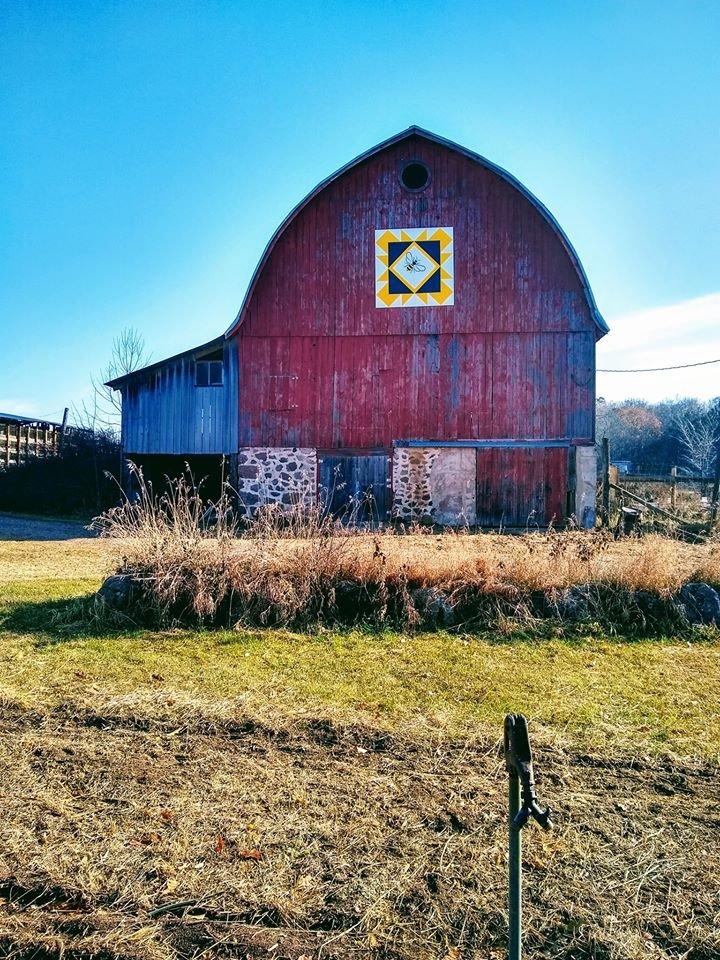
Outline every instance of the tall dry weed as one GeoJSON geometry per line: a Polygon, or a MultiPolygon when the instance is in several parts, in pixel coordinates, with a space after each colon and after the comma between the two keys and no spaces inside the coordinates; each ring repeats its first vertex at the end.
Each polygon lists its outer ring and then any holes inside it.
{"type": "Polygon", "coordinates": [[[609,556],[602,572],[602,581],[625,589],[650,591],[664,596],[675,591],[689,578],[695,567],[691,554],[682,550],[678,541],[655,534],[639,539],[630,539],[622,543],[623,549],[617,549],[609,556]]]}
{"type": "Polygon", "coordinates": [[[148,596],[164,613],[191,598],[192,609],[199,617],[212,617],[230,588],[230,560],[236,544],[237,524],[231,508],[230,490],[225,490],[216,504],[205,502],[189,470],[170,484],[160,497],[155,496],[152,488],[144,479],[141,469],[133,467],[137,495],[95,519],[94,524],[101,534],[123,541],[124,567],[145,589],[148,596]]]}
{"type": "Polygon", "coordinates": [[[720,588],[720,544],[715,544],[711,548],[707,556],[702,559],[698,566],[697,575],[697,580],[703,580],[720,588]]]}
{"type": "Polygon", "coordinates": [[[122,539],[125,571],[141,584],[145,596],[162,619],[186,620],[188,616],[211,622],[295,623],[311,619],[368,618],[381,622],[391,616],[407,625],[420,622],[419,609],[438,609],[438,596],[482,610],[490,609],[489,598],[499,598],[513,609],[528,609],[529,598],[581,584],[618,590],[619,596],[638,589],[667,598],[690,578],[720,583],[720,547],[697,547],[657,534],[615,542],[607,532],[551,531],[515,535],[450,531],[438,533],[423,528],[366,530],[341,524],[321,510],[298,503],[286,512],[269,506],[240,527],[233,511],[230,489],[214,504],[206,503],[189,473],[172,484],[165,495],[156,497],[137,472],[138,497],[101,516],[97,523],[104,535],[122,539]]]}

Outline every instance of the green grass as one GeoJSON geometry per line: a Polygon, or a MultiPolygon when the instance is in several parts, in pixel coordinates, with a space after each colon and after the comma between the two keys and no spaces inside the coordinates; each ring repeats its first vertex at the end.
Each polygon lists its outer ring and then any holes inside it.
{"type": "Polygon", "coordinates": [[[707,717],[720,714],[720,645],[711,639],[691,644],[667,638],[662,640],[630,641],[593,635],[568,639],[561,636],[459,636],[443,633],[407,635],[393,632],[327,631],[299,634],[273,630],[221,631],[117,631],[67,624],[79,602],[98,582],[90,576],[71,580],[41,579],[4,584],[0,613],[0,689],[6,697],[28,704],[46,705],[147,691],[177,692],[204,700],[240,700],[247,711],[281,710],[287,717],[324,714],[392,729],[411,724],[427,724],[450,735],[465,734],[482,724],[500,729],[505,712],[522,711],[552,732],[589,745],[654,752],[661,750],[718,760],[717,739],[707,736],[707,717]]]}
{"type": "Polygon", "coordinates": [[[91,601],[103,572],[116,566],[108,543],[88,541],[0,543],[0,775],[8,801],[0,829],[0,877],[26,900],[0,905],[0,939],[19,956],[104,956],[112,960],[171,960],[228,944],[231,953],[284,958],[386,956],[407,960],[504,956],[506,787],[499,746],[503,715],[519,709],[531,717],[540,797],[554,807],[555,830],[547,834],[529,826],[525,846],[527,953],[546,960],[652,956],[720,957],[714,893],[719,887],[718,859],[708,838],[717,822],[718,741],[711,720],[720,714],[720,648],[717,631],[643,640],[604,636],[596,626],[570,636],[550,621],[478,635],[325,630],[156,631],[111,627],[91,601]],[[191,901],[210,905],[208,916],[149,917],[152,907],[191,901]]]}

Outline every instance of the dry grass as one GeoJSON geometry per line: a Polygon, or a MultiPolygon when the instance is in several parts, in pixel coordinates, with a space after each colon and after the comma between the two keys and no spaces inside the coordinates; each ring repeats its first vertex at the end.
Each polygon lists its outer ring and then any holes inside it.
{"type": "MultiPolygon", "coordinates": [[[[720,956],[717,741],[709,719],[720,714],[720,648],[716,642],[606,640],[594,633],[570,641],[512,634],[508,639],[439,633],[232,631],[149,631],[67,625],[75,600],[97,584],[111,557],[134,547],[130,539],[0,547],[6,580],[0,602],[0,953],[23,960],[156,960],[270,958],[283,960],[501,960],[505,935],[505,780],[498,749],[503,712],[522,709],[533,718],[540,796],[556,807],[556,829],[548,836],[531,827],[525,837],[526,953],[541,960],[713,960],[720,956]],[[74,558],[63,572],[62,551],[74,558]]],[[[667,589],[715,558],[711,548],[663,543],[643,560],[644,541],[607,545],[589,557],[577,557],[584,535],[510,538],[418,535],[381,538],[385,567],[411,563],[417,575],[447,577],[477,548],[504,578],[513,570],[540,583],[551,561],[562,578],[577,564],[609,577],[635,568],[645,584],[667,589]]],[[[378,563],[373,535],[336,535],[332,547],[358,571],[378,563]]],[[[307,546],[296,530],[267,539],[280,560],[307,546]]],[[[198,534],[199,551],[212,548],[212,533],[198,534]]],[[[252,544],[228,538],[231,554],[252,544]]]]}
{"type": "Polygon", "coordinates": [[[0,541],[0,584],[35,581],[39,579],[56,580],[82,579],[95,580],[104,576],[117,561],[117,552],[105,541],[94,539],[77,539],[66,541],[53,541],[40,543],[33,541],[0,541]]]}
{"type": "MultiPolygon", "coordinates": [[[[675,506],[672,502],[671,484],[667,482],[649,482],[635,479],[632,474],[622,474],[618,479],[619,484],[635,494],[671,513],[688,523],[693,524],[707,523],[709,515],[711,484],[704,485],[693,483],[679,482],[676,487],[675,506]]],[[[646,520],[653,522],[652,516],[646,514],[646,520]]],[[[616,495],[618,501],[623,499],[620,495],[616,495]]],[[[633,506],[628,499],[628,505],[633,506]]]]}
{"type": "Polygon", "coordinates": [[[122,541],[123,569],[143,585],[143,596],[162,623],[194,617],[208,622],[297,624],[313,621],[336,622],[343,619],[343,596],[351,616],[410,625],[425,622],[416,591],[438,590],[466,613],[459,619],[466,624],[483,610],[484,597],[499,598],[519,605],[535,592],[548,594],[579,583],[625,591],[647,591],[666,598],[690,579],[720,583],[720,548],[719,544],[690,545],[658,534],[617,542],[606,532],[552,532],[510,536],[456,532],[440,533],[350,530],[316,513],[298,510],[288,516],[268,511],[240,534],[225,501],[218,504],[209,520],[198,493],[182,479],[160,503],[144,491],[141,501],[112,511],[98,522],[106,536],[122,541]]]}
{"type": "MultiPolygon", "coordinates": [[[[0,891],[5,900],[0,930],[3,952],[22,957],[114,957],[162,960],[178,957],[373,958],[380,960],[468,960],[503,957],[505,872],[504,779],[496,738],[483,733],[457,741],[418,728],[391,735],[381,729],[342,725],[310,717],[289,725],[282,716],[249,716],[235,705],[156,695],[135,696],[34,711],[7,702],[2,712],[2,790],[6,813],[0,826],[0,891]]],[[[525,848],[527,952],[529,956],[552,958],[715,958],[720,950],[717,923],[718,858],[707,832],[718,830],[716,772],[703,764],[590,754],[536,731],[541,791],[557,808],[555,832],[527,831],[525,848]]]]}

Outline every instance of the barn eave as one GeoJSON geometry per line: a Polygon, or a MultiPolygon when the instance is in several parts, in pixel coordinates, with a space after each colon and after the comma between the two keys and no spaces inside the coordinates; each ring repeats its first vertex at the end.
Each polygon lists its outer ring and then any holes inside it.
{"type": "Polygon", "coordinates": [[[535,195],[510,173],[486,158],[454,142],[414,125],[372,147],[341,167],[322,181],[295,206],[281,223],[269,241],[252,276],[239,311],[224,335],[229,337],[236,333],[243,321],[246,308],[262,272],[274,248],[289,225],[306,206],[328,186],[353,168],[386,149],[414,136],[420,137],[448,148],[465,156],[499,176],[516,189],[532,204],[549,224],[559,239],[572,263],[580,281],[591,316],[597,328],[597,340],[609,332],[609,327],[598,309],[590,284],[577,252],[562,228],[550,211],[535,195]]]}
{"type": "Polygon", "coordinates": [[[106,382],[104,385],[116,390],[121,388],[133,380],[139,379],[170,364],[191,356],[196,359],[201,359],[203,355],[222,348],[226,339],[225,335],[220,335],[212,340],[167,358],[158,361],[106,382]]]}

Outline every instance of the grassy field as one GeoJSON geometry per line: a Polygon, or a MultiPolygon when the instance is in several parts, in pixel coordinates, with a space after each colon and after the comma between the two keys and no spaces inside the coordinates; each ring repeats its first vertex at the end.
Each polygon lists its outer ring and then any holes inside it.
{"type": "Polygon", "coordinates": [[[88,621],[79,599],[96,588],[123,545],[99,540],[36,541],[0,541],[2,797],[5,814],[0,830],[0,951],[24,957],[172,958],[194,956],[436,958],[451,960],[502,956],[504,937],[504,776],[498,745],[505,711],[526,711],[537,746],[540,795],[558,809],[553,833],[527,832],[525,857],[529,956],[571,960],[649,957],[707,960],[720,956],[718,739],[711,719],[720,715],[720,646],[712,632],[687,640],[626,641],[593,633],[568,639],[554,629],[484,635],[315,630],[304,634],[268,630],[186,631],[111,630],[88,621]]]}

